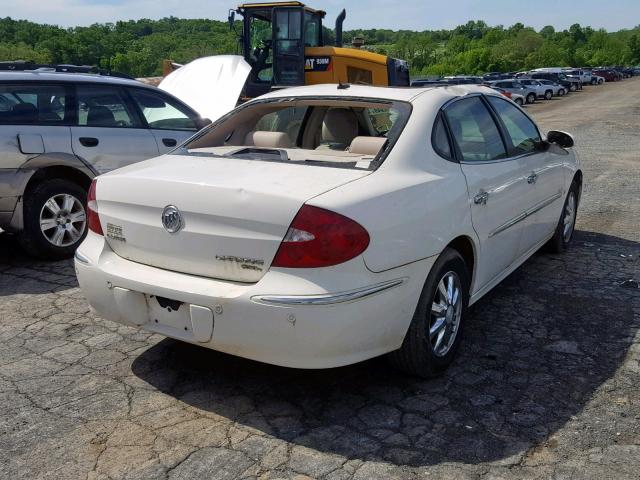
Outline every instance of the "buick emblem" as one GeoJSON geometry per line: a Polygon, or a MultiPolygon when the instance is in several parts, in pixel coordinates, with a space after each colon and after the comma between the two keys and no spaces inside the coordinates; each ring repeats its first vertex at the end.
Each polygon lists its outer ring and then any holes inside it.
{"type": "Polygon", "coordinates": [[[176,233],[182,229],[184,225],[182,215],[178,208],[172,205],[167,205],[164,209],[161,217],[163,226],[167,232],[172,233],[176,233]]]}

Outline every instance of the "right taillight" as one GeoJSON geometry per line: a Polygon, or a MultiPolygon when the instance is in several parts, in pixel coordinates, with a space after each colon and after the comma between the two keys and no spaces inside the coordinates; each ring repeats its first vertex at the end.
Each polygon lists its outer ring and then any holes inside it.
{"type": "Polygon", "coordinates": [[[273,267],[294,268],[312,268],[332,266],[348,261],[365,251],[369,244],[369,234],[359,223],[335,212],[304,204],[294,219],[278,250],[272,263],[273,267]]]}
{"type": "Polygon", "coordinates": [[[99,235],[104,235],[100,222],[98,212],[98,208],[96,198],[96,189],[97,181],[98,180],[94,179],[91,184],[88,192],[87,201],[87,223],[89,230],[99,235]]]}

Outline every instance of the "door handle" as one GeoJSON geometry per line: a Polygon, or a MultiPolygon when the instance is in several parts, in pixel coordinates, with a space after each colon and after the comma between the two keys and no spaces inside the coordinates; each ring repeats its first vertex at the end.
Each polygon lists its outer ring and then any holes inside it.
{"type": "Polygon", "coordinates": [[[92,137],[81,137],[80,136],[79,141],[83,146],[88,147],[94,147],[98,146],[99,142],[100,141],[96,138],[92,137]]]}
{"type": "Polygon", "coordinates": [[[475,204],[478,205],[486,205],[489,197],[489,193],[483,190],[481,190],[473,199],[475,204]]]}
{"type": "Polygon", "coordinates": [[[530,184],[534,184],[537,182],[538,176],[535,172],[531,172],[533,173],[527,177],[527,182],[530,184]]]}
{"type": "Polygon", "coordinates": [[[165,146],[170,147],[174,147],[178,144],[177,143],[176,139],[170,138],[163,138],[162,141],[165,146]]]}

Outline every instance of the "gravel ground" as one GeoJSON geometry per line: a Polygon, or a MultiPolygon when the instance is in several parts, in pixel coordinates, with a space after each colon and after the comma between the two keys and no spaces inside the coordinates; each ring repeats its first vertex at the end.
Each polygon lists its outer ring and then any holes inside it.
{"type": "Polygon", "coordinates": [[[584,164],[586,186],[573,247],[564,256],[537,254],[473,307],[459,358],[445,376],[430,382],[401,376],[380,359],[334,370],[300,371],[264,365],[173,341],[101,320],[91,314],[77,286],[71,262],[45,263],[24,258],[8,234],[0,234],[0,478],[180,479],[185,478],[277,478],[370,479],[374,478],[521,479],[637,479],[640,466],[640,289],[623,282],[640,278],[640,78],[618,83],[588,88],[567,98],[533,105],[527,109],[545,128],[559,128],[574,132],[584,164]]]}

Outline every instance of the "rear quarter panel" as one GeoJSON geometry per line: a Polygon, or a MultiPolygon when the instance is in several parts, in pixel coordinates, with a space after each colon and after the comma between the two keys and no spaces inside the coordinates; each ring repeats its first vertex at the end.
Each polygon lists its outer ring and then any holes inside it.
{"type": "Polygon", "coordinates": [[[470,207],[466,183],[459,164],[443,159],[436,154],[431,145],[431,132],[437,111],[444,101],[424,105],[415,101],[411,118],[395,147],[383,164],[371,175],[340,187],[312,199],[307,203],[339,212],[359,222],[370,233],[370,243],[363,255],[367,267],[374,272],[379,272],[437,255],[456,237],[462,235],[475,239],[475,234],[471,225],[470,207]]]}

